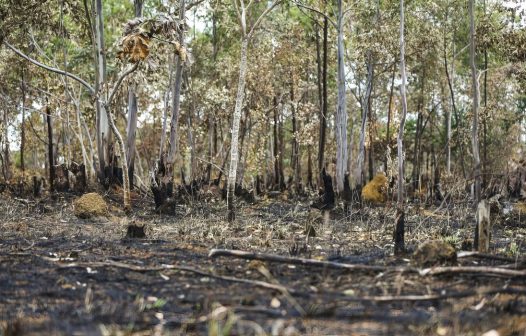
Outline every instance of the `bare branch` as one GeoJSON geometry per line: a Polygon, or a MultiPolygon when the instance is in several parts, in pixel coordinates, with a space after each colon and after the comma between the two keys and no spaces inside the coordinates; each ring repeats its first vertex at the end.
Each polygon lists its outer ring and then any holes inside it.
{"type": "Polygon", "coordinates": [[[34,64],[49,71],[57,73],[62,75],[67,76],[77,81],[87,88],[91,95],[95,95],[95,89],[85,81],[79,77],[63,70],[46,65],[35,60],[24,54],[24,53],[17,49],[6,41],[3,41],[5,45],[14,52],[21,57],[34,64]]]}
{"type": "Polygon", "coordinates": [[[466,273],[481,274],[489,276],[497,276],[520,277],[526,277],[526,270],[513,270],[496,267],[472,266],[456,266],[452,267],[437,267],[424,269],[419,272],[422,276],[429,275],[435,275],[453,273],[466,273]]]}
{"type": "Polygon", "coordinates": [[[258,18],[250,30],[250,31],[246,37],[250,39],[253,34],[255,30],[261,22],[264,17],[271,11],[272,11],[274,7],[278,5],[281,1],[282,0],[275,0],[258,18]]]}
{"type": "Polygon", "coordinates": [[[243,26],[242,22],[241,13],[239,9],[239,7],[237,3],[237,0],[233,0],[234,5],[239,22],[242,29],[242,33],[244,34],[243,26]]]}
{"type": "Polygon", "coordinates": [[[337,25],[336,24],[329,16],[318,9],[315,8],[301,3],[299,2],[293,1],[291,2],[299,7],[301,7],[307,9],[316,13],[322,16],[327,19],[330,24],[336,29],[337,29],[337,25]]]}
{"type": "Polygon", "coordinates": [[[138,62],[134,64],[134,65],[124,72],[121,75],[114,86],[111,92],[107,101],[106,100],[106,105],[110,105],[116,93],[125,77],[132,73],[133,72],[138,68],[139,62],[138,62]]]}
{"type": "Polygon", "coordinates": [[[322,261],[314,259],[298,258],[277,255],[254,252],[254,253],[245,251],[237,250],[213,249],[209,253],[209,258],[214,258],[224,256],[252,260],[258,260],[300,265],[320,267],[339,269],[343,269],[351,271],[356,271],[358,270],[372,272],[383,272],[387,270],[393,271],[410,272],[416,272],[416,269],[401,267],[403,268],[384,266],[340,263],[338,262],[322,261]]]}
{"type": "Polygon", "coordinates": [[[186,8],[187,11],[196,6],[204,2],[206,0],[197,0],[187,5],[186,8]]]}

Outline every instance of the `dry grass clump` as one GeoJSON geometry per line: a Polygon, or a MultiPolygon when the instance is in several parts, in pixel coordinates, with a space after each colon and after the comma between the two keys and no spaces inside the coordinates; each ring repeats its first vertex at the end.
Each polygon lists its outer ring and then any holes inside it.
{"type": "Polygon", "coordinates": [[[88,193],[81,196],[81,197],[74,201],[74,213],[77,217],[85,219],[101,216],[108,216],[108,206],[102,196],[96,193],[88,193]]]}
{"type": "Polygon", "coordinates": [[[374,178],[363,187],[362,192],[362,199],[365,201],[375,203],[385,203],[387,199],[387,194],[388,184],[387,177],[383,174],[377,174],[374,178]]]}
{"type": "Polygon", "coordinates": [[[421,244],[416,250],[413,255],[412,259],[412,263],[417,266],[422,267],[429,267],[439,265],[454,265],[457,259],[456,256],[456,252],[454,247],[448,243],[443,241],[437,240],[433,240],[431,241],[427,241],[421,244]]]}

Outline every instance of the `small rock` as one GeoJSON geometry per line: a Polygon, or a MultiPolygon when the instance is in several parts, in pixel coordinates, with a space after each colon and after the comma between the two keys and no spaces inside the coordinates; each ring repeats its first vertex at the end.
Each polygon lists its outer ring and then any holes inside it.
{"type": "Polygon", "coordinates": [[[454,247],[444,241],[436,240],[428,241],[423,243],[418,247],[414,253],[412,258],[412,262],[415,266],[422,267],[428,267],[440,265],[454,265],[456,262],[456,252],[454,247]]]}
{"type": "Polygon", "coordinates": [[[108,206],[102,196],[96,193],[88,193],[81,196],[81,197],[74,201],[74,214],[79,218],[87,219],[95,217],[106,217],[108,214],[108,206]]]}

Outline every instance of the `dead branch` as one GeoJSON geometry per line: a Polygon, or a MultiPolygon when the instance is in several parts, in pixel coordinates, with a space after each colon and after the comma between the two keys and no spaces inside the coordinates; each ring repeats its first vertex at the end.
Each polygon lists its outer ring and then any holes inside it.
{"type": "MultiPolygon", "coordinates": [[[[262,281],[218,275],[199,270],[198,269],[186,266],[174,265],[164,265],[152,267],[145,267],[109,260],[108,261],[98,262],[83,262],[60,264],[58,268],[84,268],[89,267],[93,268],[100,267],[114,267],[142,273],[143,272],[166,271],[172,270],[189,272],[203,276],[217,279],[231,282],[235,282],[247,284],[254,286],[295,294],[298,292],[293,289],[290,289],[283,286],[262,281]]],[[[59,259],[40,256],[42,258],[46,260],[56,262],[60,260],[59,259]]]]}
{"type": "Polygon", "coordinates": [[[516,263],[520,264],[526,261],[521,259],[517,260],[516,259],[502,256],[484,253],[482,253],[474,251],[461,251],[457,253],[457,258],[469,258],[467,257],[483,259],[494,260],[502,261],[510,263],[516,263]]]}
{"type": "Polygon", "coordinates": [[[17,49],[6,41],[2,42],[10,49],[14,52],[21,57],[34,64],[49,71],[57,73],[71,78],[82,84],[88,90],[91,95],[95,94],[95,89],[89,84],[85,81],[79,77],[66,71],[52,67],[37,61],[24,54],[24,53],[17,49]]]}
{"type": "Polygon", "coordinates": [[[479,274],[491,276],[497,276],[520,277],[526,277],[526,270],[514,270],[501,268],[497,267],[475,266],[455,266],[451,267],[436,267],[424,269],[419,271],[419,274],[423,276],[429,275],[452,274],[470,273],[475,274],[479,274]]]}
{"type": "Polygon", "coordinates": [[[416,272],[422,276],[431,276],[450,273],[456,274],[467,273],[473,273],[491,276],[504,276],[513,277],[526,276],[526,271],[508,269],[496,267],[474,266],[438,267],[429,268],[420,270],[412,267],[397,267],[339,263],[337,262],[323,261],[313,259],[297,258],[253,252],[249,252],[237,250],[212,249],[209,254],[210,258],[226,256],[252,260],[258,260],[308,266],[322,267],[355,271],[383,272],[387,271],[394,272],[409,273],[416,272]]]}
{"type": "Polygon", "coordinates": [[[445,294],[416,295],[403,295],[393,296],[391,295],[381,296],[346,297],[342,299],[345,301],[359,302],[363,301],[386,302],[394,302],[407,301],[411,302],[420,301],[425,301],[444,300],[456,298],[464,298],[474,296],[482,296],[498,294],[509,294],[526,295],[526,289],[507,287],[499,288],[482,291],[473,290],[460,292],[453,292],[445,294]]]}
{"type": "Polygon", "coordinates": [[[349,264],[334,262],[311,259],[290,257],[254,252],[250,252],[238,250],[216,249],[212,249],[209,254],[209,258],[214,258],[223,256],[230,257],[234,257],[244,259],[276,262],[299,265],[341,269],[356,271],[357,270],[373,272],[393,271],[406,272],[417,272],[416,269],[409,267],[393,267],[373,265],[349,264]]]}

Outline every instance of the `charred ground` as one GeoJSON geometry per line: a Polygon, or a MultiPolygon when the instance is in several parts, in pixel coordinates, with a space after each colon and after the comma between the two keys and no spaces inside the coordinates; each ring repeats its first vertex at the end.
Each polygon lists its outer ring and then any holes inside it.
{"type": "MultiPolygon", "coordinates": [[[[423,275],[416,272],[396,272],[394,266],[412,269],[411,254],[421,242],[431,239],[449,242],[459,250],[472,237],[474,219],[468,203],[444,204],[439,208],[414,205],[407,210],[406,243],[410,252],[403,258],[393,257],[392,234],[396,209],[388,205],[350,209],[346,214],[339,206],[331,212],[330,224],[324,225],[318,210],[310,209],[308,200],[262,198],[254,204],[243,204],[235,223],[226,222],[224,202],[215,201],[176,205],[176,216],[160,215],[151,210],[153,201],[144,195],[135,197],[133,213],[127,216],[119,209],[117,194],[105,193],[104,197],[110,205],[110,216],[79,220],[74,214],[72,204],[77,195],[64,194],[36,199],[15,198],[5,194],[0,196],[0,317],[3,335],[49,334],[54,335],[149,335],[194,334],[225,335],[273,334],[278,335],[394,335],[478,335],[493,329],[504,335],[522,335],[526,329],[526,277],[488,273],[450,272],[440,275],[423,275]],[[207,253],[214,248],[233,249],[361,265],[375,265],[385,267],[384,271],[350,270],[223,257],[209,258],[207,253]],[[125,238],[129,224],[145,226],[146,239],[125,238]]],[[[494,219],[491,253],[502,258],[459,255],[457,264],[461,266],[486,266],[521,271],[525,270],[526,231],[519,211],[494,219]]]]}

